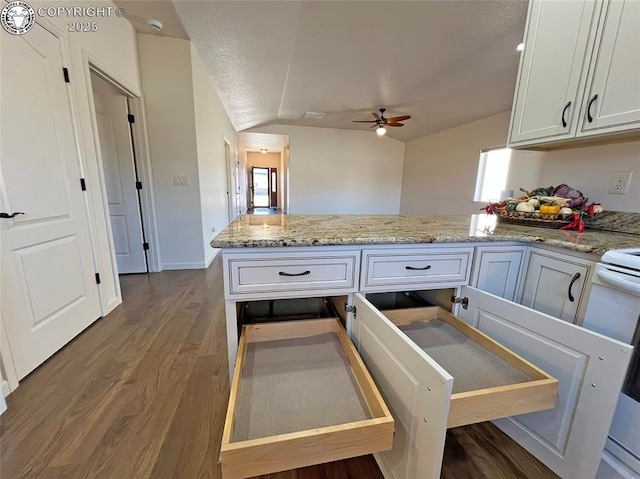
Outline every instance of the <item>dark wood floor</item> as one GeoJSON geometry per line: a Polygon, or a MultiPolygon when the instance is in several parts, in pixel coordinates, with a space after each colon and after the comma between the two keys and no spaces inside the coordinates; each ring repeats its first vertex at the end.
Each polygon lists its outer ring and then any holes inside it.
{"type": "MultiPolygon", "coordinates": [[[[124,303],[106,317],[98,321],[20,383],[20,387],[8,398],[8,410],[0,419],[0,478],[107,478],[111,479],[146,478],[219,478],[218,453],[229,389],[221,264],[217,259],[208,270],[170,271],[157,274],[123,276],[121,280],[124,303]]],[[[449,432],[443,470],[443,478],[540,479],[557,477],[490,424],[453,429],[449,432]]],[[[372,457],[365,457],[266,476],[262,479],[376,479],[382,477],[372,457]]]]}

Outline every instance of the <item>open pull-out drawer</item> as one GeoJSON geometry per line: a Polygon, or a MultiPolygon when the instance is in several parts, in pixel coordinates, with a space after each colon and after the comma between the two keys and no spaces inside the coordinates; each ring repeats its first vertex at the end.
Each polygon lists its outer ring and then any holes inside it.
{"type": "Polygon", "coordinates": [[[359,339],[359,352],[381,391],[395,419],[394,449],[376,457],[385,477],[403,479],[434,479],[439,478],[447,428],[524,413],[552,408],[555,404],[558,382],[541,370],[441,308],[427,307],[379,311],[363,295],[355,294],[356,318],[354,330],[359,339]]]}
{"type": "Polygon", "coordinates": [[[223,479],[243,478],[297,468],[392,449],[394,421],[366,368],[339,321],[333,318],[326,319],[245,325],[241,336],[220,454],[223,479]]]}
{"type": "Polygon", "coordinates": [[[444,309],[436,306],[380,311],[388,318],[412,341],[448,372],[454,378],[447,425],[450,428],[552,408],[555,404],[558,385],[557,380],[476,329],[468,325],[444,309]]]}

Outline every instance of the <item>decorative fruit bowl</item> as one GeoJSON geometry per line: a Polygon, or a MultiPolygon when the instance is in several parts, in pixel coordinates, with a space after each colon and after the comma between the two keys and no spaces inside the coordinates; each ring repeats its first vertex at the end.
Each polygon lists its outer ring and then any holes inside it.
{"type": "Polygon", "coordinates": [[[581,233],[584,229],[584,216],[594,216],[603,211],[602,205],[595,203],[588,204],[588,199],[579,191],[564,184],[555,187],[551,186],[535,189],[530,192],[520,187],[524,195],[517,198],[508,198],[503,201],[491,203],[483,208],[489,214],[496,214],[500,222],[531,226],[566,229],[577,228],[581,233]]]}

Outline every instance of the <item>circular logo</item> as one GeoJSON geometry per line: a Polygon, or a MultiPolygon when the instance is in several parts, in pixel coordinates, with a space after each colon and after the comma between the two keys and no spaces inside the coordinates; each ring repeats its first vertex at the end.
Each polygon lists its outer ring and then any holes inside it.
{"type": "Polygon", "coordinates": [[[4,29],[9,33],[15,35],[21,35],[31,30],[35,23],[35,13],[30,4],[20,0],[9,2],[2,10],[0,16],[0,21],[4,29]]]}

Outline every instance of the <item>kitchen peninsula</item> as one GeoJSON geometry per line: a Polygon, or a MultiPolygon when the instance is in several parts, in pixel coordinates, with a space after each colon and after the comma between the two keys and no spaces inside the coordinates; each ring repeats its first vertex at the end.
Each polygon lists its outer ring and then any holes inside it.
{"type": "MultiPolygon", "coordinates": [[[[296,308],[306,299],[326,301],[341,320],[393,415],[395,432],[392,450],[374,454],[385,477],[412,478],[438,478],[446,428],[490,420],[562,477],[594,477],[630,356],[630,346],[580,328],[596,261],[605,251],[639,246],[639,235],[587,229],[584,233],[497,223],[495,217],[485,215],[461,216],[343,215],[250,215],[238,217],[210,243],[212,247],[222,248],[229,364],[234,386],[221,454],[223,472],[243,467],[240,454],[251,452],[249,441],[244,445],[231,440],[236,385],[244,348],[238,348],[242,325],[252,323],[245,314],[251,309],[264,311],[268,321],[278,302],[295,299],[296,308]],[[462,330],[479,332],[509,355],[519,354],[536,370],[539,380],[495,390],[491,388],[457,394],[450,389],[455,377],[402,332],[403,325],[447,317],[462,330]],[[418,298],[419,304],[403,311],[387,301],[410,296],[418,298]]],[[[315,463],[313,448],[323,447],[311,439],[295,457],[315,463]]],[[[279,468],[277,457],[288,452],[287,446],[265,439],[275,457],[269,467],[279,468]]],[[[278,335],[289,327],[279,319],[278,335]]],[[[260,331],[260,320],[246,332],[260,331]]],[[[280,465],[285,468],[292,464],[284,459],[280,465]]]]}

